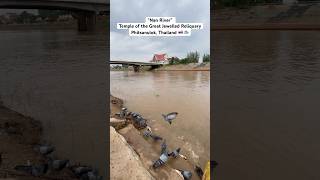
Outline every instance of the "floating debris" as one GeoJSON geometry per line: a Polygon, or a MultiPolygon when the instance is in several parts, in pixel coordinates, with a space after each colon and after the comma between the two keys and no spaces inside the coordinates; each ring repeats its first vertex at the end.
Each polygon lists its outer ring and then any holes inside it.
{"type": "Polygon", "coordinates": [[[172,120],[176,118],[178,114],[177,112],[173,112],[171,113],[170,113],[166,115],[162,114],[163,117],[165,121],[166,121],[170,124],[172,124],[172,120]]]}

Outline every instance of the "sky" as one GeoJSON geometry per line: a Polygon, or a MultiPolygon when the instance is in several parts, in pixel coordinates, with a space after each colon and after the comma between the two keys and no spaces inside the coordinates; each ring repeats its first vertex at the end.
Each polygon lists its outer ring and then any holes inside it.
{"type": "Polygon", "coordinates": [[[110,54],[111,60],[147,61],[150,61],[155,53],[167,53],[168,57],[175,56],[183,59],[189,51],[198,51],[201,59],[204,53],[209,54],[210,52],[210,0],[141,0],[137,1],[127,0],[111,0],[110,5],[110,54]],[[117,23],[142,23],[145,21],[145,17],[176,17],[176,23],[203,23],[204,27],[200,30],[192,30],[191,36],[179,37],[133,37],[128,35],[128,30],[118,30],[116,27],[117,23]]]}

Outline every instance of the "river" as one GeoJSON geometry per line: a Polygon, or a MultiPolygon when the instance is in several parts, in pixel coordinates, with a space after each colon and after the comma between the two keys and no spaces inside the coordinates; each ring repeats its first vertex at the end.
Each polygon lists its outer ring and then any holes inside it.
{"type": "Polygon", "coordinates": [[[320,179],[318,167],[320,160],[319,126],[320,86],[320,35],[318,31],[214,31],[212,38],[214,52],[213,105],[214,110],[213,115],[214,151],[213,158],[220,163],[215,172],[216,179],[223,180],[239,179],[244,180],[253,180],[288,179],[293,180],[304,179],[313,180],[320,179]]]}
{"type": "Polygon", "coordinates": [[[106,80],[107,74],[106,70],[107,44],[107,33],[79,33],[76,29],[72,30],[40,30],[42,29],[32,30],[25,29],[0,31],[0,96],[5,106],[42,122],[43,126],[43,139],[56,147],[54,155],[60,158],[66,158],[70,159],[72,163],[80,163],[84,165],[89,165],[98,168],[102,175],[106,175],[107,142],[107,120],[106,111],[107,88],[106,80]]]}
{"type": "Polygon", "coordinates": [[[198,71],[167,71],[145,72],[110,71],[110,82],[111,94],[124,100],[124,105],[131,111],[140,113],[144,118],[149,119],[149,124],[155,133],[165,138],[170,149],[181,147],[181,153],[188,156],[193,163],[204,167],[205,163],[209,160],[210,151],[210,72],[198,71]],[[161,114],[165,114],[171,112],[178,112],[178,115],[171,125],[163,120],[161,114]]]}

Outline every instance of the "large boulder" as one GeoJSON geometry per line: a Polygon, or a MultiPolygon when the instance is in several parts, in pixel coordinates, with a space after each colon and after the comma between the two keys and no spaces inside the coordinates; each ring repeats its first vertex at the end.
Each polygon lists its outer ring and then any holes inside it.
{"type": "Polygon", "coordinates": [[[112,126],[110,126],[110,178],[112,179],[127,180],[125,179],[138,180],[150,180],[155,179],[151,175],[143,166],[141,161],[139,157],[126,141],[122,135],[118,134],[112,126]]]}

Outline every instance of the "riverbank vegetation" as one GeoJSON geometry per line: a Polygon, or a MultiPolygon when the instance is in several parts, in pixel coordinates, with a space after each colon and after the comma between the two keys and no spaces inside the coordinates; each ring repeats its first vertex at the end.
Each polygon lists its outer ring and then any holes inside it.
{"type": "MultiPolygon", "coordinates": [[[[169,65],[185,64],[194,63],[199,63],[200,55],[197,51],[193,52],[189,52],[185,58],[180,59],[177,57],[173,57],[169,59],[169,65]]],[[[202,60],[203,58],[203,62],[210,62],[210,55],[208,54],[204,54],[202,60]]]]}

